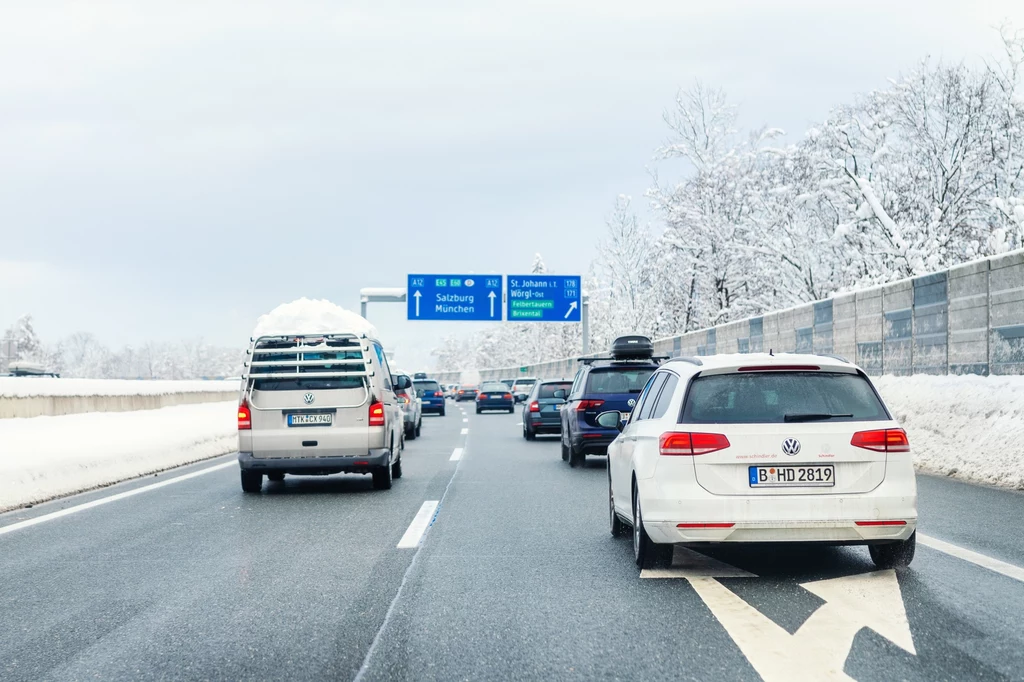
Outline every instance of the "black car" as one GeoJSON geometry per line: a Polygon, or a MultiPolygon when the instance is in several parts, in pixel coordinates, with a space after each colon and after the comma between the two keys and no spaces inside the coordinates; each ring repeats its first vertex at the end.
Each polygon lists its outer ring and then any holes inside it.
{"type": "Polygon", "coordinates": [[[537,434],[557,434],[561,432],[561,419],[560,408],[565,402],[564,397],[555,397],[559,391],[561,396],[568,395],[573,380],[563,379],[538,382],[529,395],[523,405],[523,437],[528,440],[533,440],[537,434]]]}
{"type": "Polygon", "coordinates": [[[513,396],[503,382],[484,382],[481,387],[476,399],[476,411],[478,415],[484,411],[493,411],[498,410],[513,413],[515,408],[513,396]]]}
{"type": "Polygon", "coordinates": [[[566,397],[566,405],[561,410],[561,457],[574,467],[584,464],[586,455],[606,455],[608,446],[618,435],[618,429],[601,427],[596,420],[600,413],[616,410],[628,415],[632,410],[640,393],[663,358],[654,357],[653,344],[647,337],[632,335],[615,339],[608,357],[580,359],[582,364],[566,397]]]}

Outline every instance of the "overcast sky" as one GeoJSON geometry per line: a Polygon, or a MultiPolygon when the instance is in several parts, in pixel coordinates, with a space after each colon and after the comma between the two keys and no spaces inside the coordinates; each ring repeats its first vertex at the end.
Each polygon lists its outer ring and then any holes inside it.
{"type": "MultiPolygon", "coordinates": [[[[1000,49],[995,25],[1008,18],[1024,29],[1024,3],[971,1],[797,2],[545,0],[541,2],[343,2],[174,0],[82,1],[0,0],[0,330],[28,311],[46,342],[83,329],[111,345],[200,337],[219,345],[244,345],[258,315],[299,296],[322,297],[358,310],[358,290],[365,286],[404,286],[406,272],[522,273],[539,251],[553,272],[584,273],[617,193],[631,194],[641,205],[653,151],[666,138],[661,113],[695,78],[722,88],[741,106],[742,124],[781,126],[794,140],[830,109],[912,67],[923,55],[976,62],[1000,49]]],[[[369,314],[404,366],[422,363],[440,335],[466,326],[407,322],[403,307],[378,305],[369,314]]]]}

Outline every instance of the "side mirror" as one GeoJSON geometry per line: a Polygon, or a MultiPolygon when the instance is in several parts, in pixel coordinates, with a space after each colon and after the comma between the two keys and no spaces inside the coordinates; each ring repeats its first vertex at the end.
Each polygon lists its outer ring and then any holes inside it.
{"type": "Polygon", "coordinates": [[[558,399],[565,400],[567,396],[567,392],[563,389],[561,389],[554,391],[552,398],[558,399]]]}
{"type": "Polygon", "coordinates": [[[395,391],[404,390],[409,389],[412,385],[409,377],[404,375],[400,376],[392,376],[392,382],[395,391]]]}
{"type": "Polygon", "coordinates": [[[596,421],[601,426],[605,428],[616,428],[620,433],[624,428],[625,423],[620,412],[616,411],[610,411],[599,414],[596,421]]]}

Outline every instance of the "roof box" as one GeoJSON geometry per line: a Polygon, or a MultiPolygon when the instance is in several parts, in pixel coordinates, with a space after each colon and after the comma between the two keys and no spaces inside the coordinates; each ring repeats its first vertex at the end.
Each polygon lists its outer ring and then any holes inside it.
{"type": "Polygon", "coordinates": [[[616,338],[611,345],[610,353],[613,359],[619,360],[642,359],[647,359],[653,357],[654,351],[654,347],[652,341],[647,337],[640,335],[628,335],[616,338]]]}

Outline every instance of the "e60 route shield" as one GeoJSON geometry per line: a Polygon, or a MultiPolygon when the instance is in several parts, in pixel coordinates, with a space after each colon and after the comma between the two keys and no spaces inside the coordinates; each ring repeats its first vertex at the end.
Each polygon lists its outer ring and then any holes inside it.
{"type": "Polygon", "coordinates": [[[521,275],[508,275],[506,320],[512,322],[581,322],[581,276],[521,275]]]}
{"type": "Polygon", "coordinates": [[[407,284],[407,319],[413,320],[480,321],[502,321],[502,297],[505,278],[501,275],[409,274],[407,284]]]}

